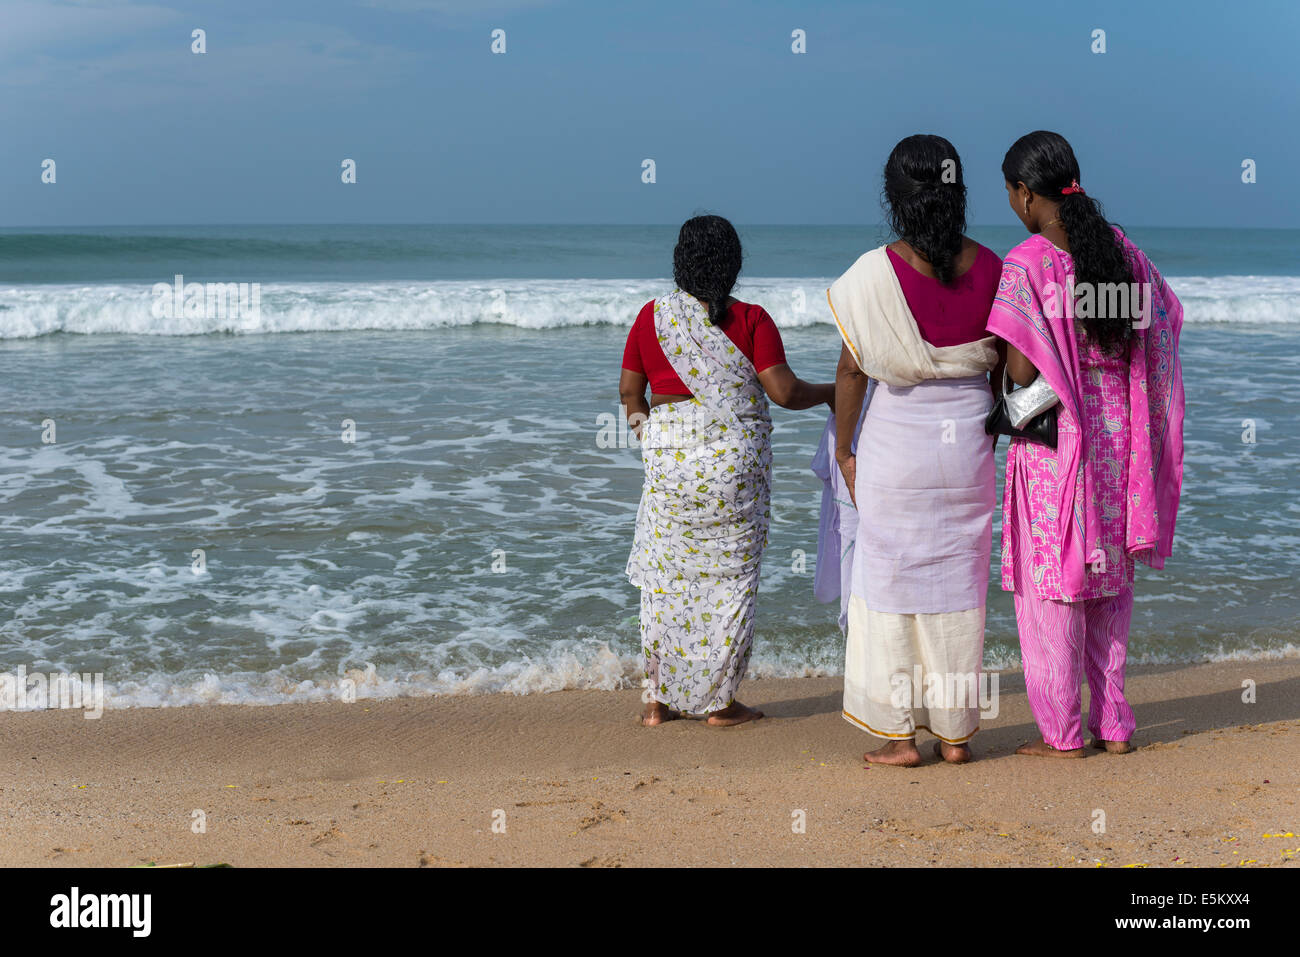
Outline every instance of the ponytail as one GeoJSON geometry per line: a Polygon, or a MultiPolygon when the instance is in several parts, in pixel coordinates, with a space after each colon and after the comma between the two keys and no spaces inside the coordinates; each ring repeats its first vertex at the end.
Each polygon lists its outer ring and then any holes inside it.
{"type": "MultiPolygon", "coordinates": [[[[1111,224],[1105,219],[1101,206],[1095,199],[1080,192],[1063,197],[1057,212],[1067,236],[1075,266],[1075,288],[1084,283],[1092,284],[1094,291],[1106,284],[1133,283],[1133,274],[1122,243],[1111,224]]],[[[1132,335],[1132,315],[1104,315],[1103,295],[1096,294],[1097,314],[1084,321],[1085,331],[1104,351],[1116,354],[1123,352],[1132,335]]]]}

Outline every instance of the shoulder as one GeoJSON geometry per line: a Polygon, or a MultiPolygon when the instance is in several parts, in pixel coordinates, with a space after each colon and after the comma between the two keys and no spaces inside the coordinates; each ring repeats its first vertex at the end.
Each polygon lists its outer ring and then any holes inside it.
{"type": "Polygon", "coordinates": [[[977,248],[975,265],[979,268],[990,269],[1000,269],[1003,260],[994,252],[983,244],[975,243],[977,248]]]}
{"type": "Polygon", "coordinates": [[[842,291],[848,286],[859,284],[874,276],[880,275],[880,270],[893,270],[890,254],[898,256],[884,244],[862,253],[831,285],[830,294],[835,295],[837,290],[842,291]]]}
{"type": "MultiPolygon", "coordinates": [[[[997,270],[990,270],[993,276],[994,300],[993,307],[995,312],[1000,307],[1011,306],[1016,312],[1023,312],[1030,308],[1038,298],[1034,276],[1033,263],[1041,263],[1044,252],[1042,247],[1051,245],[1035,235],[1011,249],[1001,260],[997,270]]],[[[992,262],[998,262],[997,256],[992,254],[992,262]]]]}
{"type": "Polygon", "coordinates": [[[1003,259],[1004,265],[1015,265],[1023,268],[1034,262],[1044,254],[1051,246],[1050,242],[1040,235],[1034,234],[1011,249],[1003,259]]]}
{"type": "Polygon", "coordinates": [[[851,266],[842,275],[847,275],[865,267],[874,262],[889,262],[889,254],[902,258],[898,253],[890,249],[888,243],[866,251],[854,260],[851,266]]]}
{"type": "Polygon", "coordinates": [[[761,305],[736,300],[731,303],[728,310],[731,317],[740,319],[747,325],[751,326],[765,320],[771,322],[771,317],[761,305]]]}
{"type": "Polygon", "coordinates": [[[655,330],[654,309],[656,300],[650,300],[638,312],[628,331],[628,338],[629,344],[636,342],[645,342],[655,336],[655,330]]]}

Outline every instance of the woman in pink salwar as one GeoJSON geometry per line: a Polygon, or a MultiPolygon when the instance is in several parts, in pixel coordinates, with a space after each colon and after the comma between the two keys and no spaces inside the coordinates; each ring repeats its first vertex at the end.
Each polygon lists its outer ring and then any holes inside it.
{"type": "Polygon", "coordinates": [[[1182,306],[1147,257],[1103,217],[1099,205],[1079,186],[1080,170],[1069,143],[1058,134],[1040,131],[1024,136],[1009,149],[1002,167],[1012,209],[1032,235],[1007,255],[987,328],[1005,343],[1008,374],[1018,385],[1029,385],[1041,374],[1059,398],[1056,449],[1021,438],[1011,439],[1004,486],[1001,566],[1002,588],[1014,592],[1027,696],[1042,739],[1017,749],[1019,754],[1082,757],[1081,681],[1091,689],[1088,725],[1094,748],[1120,754],[1130,750],[1136,717],[1123,692],[1136,560],[1158,569],[1170,554],[1182,479],[1184,395],[1178,351],[1182,306]]]}

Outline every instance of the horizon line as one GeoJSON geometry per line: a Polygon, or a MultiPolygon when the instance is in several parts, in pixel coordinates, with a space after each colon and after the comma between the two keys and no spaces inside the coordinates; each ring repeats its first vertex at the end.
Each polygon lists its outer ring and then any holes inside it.
{"type": "MultiPolygon", "coordinates": [[[[549,221],[513,222],[405,222],[248,221],[244,222],[194,222],[19,224],[0,225],[0,230],[23,230],[149,228],[254,227],[300,227],[304,226],[363,227],[402,226],[421,227],[609,227],[622,228],[679,226],[681,222],[567,222],[549,221]]],[[[744,222],[731,220],[739,228],[887,228],[888,224],[879,222],[841,223],[744,222]]],[[[1300,226],[1273,226],[1132,224],[1134,228],[1155,229],[1250,230],[1264,231],[1298,231],[1300,226]]],[[[1012,229],[1018,227],[1009,223],[970,223],[966,229],[1001,228],[1012,229]]]]}

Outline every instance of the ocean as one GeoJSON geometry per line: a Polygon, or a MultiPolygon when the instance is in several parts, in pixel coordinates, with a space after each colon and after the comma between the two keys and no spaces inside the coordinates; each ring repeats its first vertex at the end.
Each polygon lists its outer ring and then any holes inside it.
{"type": "MultiPolygon", "coordinates": [[[[623,575],[642,478],[638,449],[608,437],[626,331],[641,304],[667,290],[675,226],[226,226],[0,230],[0,671],[103,673],[110,707],[326,700],[354,687],[357,697],[629,687],[638,685],[638,594],[623,575]],[[258,306],[250,314],[186,309],[184,283],[234,284],[227,299],[258,306]]],[[[1300,230],[1133,229],[1129,232],[1155,261],[1185,304],[1186,474],[1174,556],[1160,573],[1140,567],[1130,660],[1157,663],[1300,656],[1300,230]]],[[[775,409],[773,523],[764,563],[752,676],[837,675],[844,651],[834,608],[812,599],[820,486],[807,468],[826,416],[775,409]]],[[[793,369],[806,379],[830,380],[840,348],[823,291],[859,254],[887,238],[880,227],[741,227],[747,260],[736,296],[765,305],[782,330],[793,369]]],[[[985,666],[1016,667],[1018,649],[1010,597],[991,586],[985,666]]],[[[1024,238],[1019,228],[972,228],[971,235],[1001,254],[1024,238]]]]}

